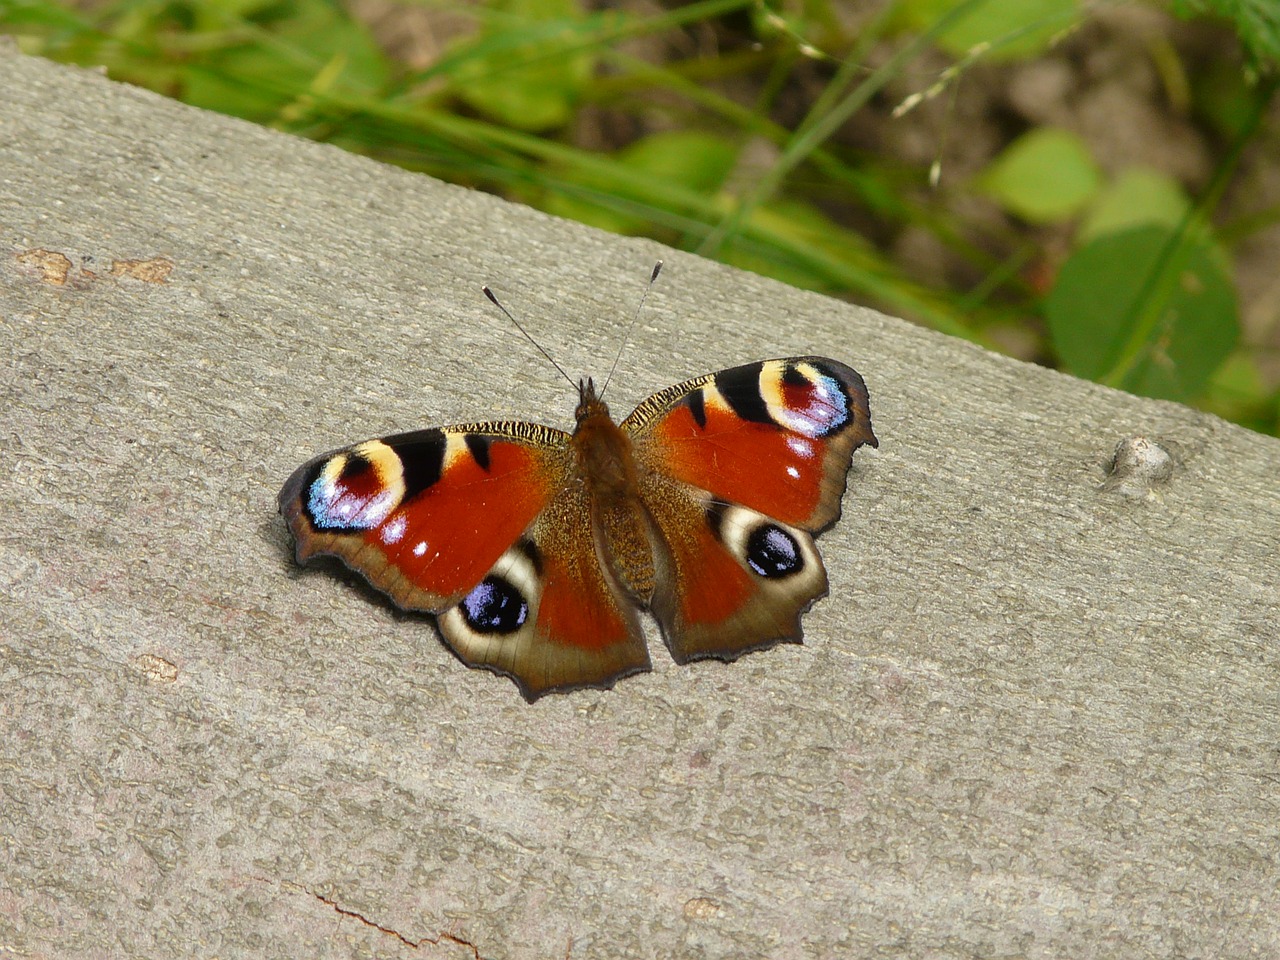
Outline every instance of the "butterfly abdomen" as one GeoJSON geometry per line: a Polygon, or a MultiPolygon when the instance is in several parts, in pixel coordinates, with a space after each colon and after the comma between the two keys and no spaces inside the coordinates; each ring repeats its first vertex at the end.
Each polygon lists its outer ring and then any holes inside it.
{"type": "Polygon", "coordinates": [[[605,404],[595,396],[593,386],[587,385],[578,412],[578,421],[571,443],[575,454],[579,478],[586,488],[597,555],[616,583],[644,606],[649,603],[657,582],[651,540],[652,522],[640,496],[631,439],[612,419],[605,404]]]}

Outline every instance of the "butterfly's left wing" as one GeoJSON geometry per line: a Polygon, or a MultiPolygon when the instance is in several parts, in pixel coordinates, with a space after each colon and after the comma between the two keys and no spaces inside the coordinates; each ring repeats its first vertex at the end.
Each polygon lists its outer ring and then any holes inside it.
{"type": "Polygon", "coordinates": [[[651,604],[674,658],[681,662],[702,657],[733,658],[751,649],[801,638],[799,615],[827,589],[826,573],[812,537],[837,520],[852,454],[860,445],[878,446],[871,426],[866,387],[860,375],[847,365],[822,357],[801,357],[752,363],[675,385],[644,401],[622,424],[633,440],[641,494],[661,534],[659,587],[651,604]]]}
{"type": "Polygon", "coordinates": [[[635,609],[616,588],[598,562],[584,486],[576,481],[568,434],[527,422],[494,422],[432,429],[372,440],[319,456],[295,471],[280,493],[279,507],[295,537],[298,562],[322,555],[335,556],[405,609],[435,613],[443,638],[464,662],[511,676],[530,701],[553,689],[610,685],[620,677],[649,667],[649,660],[635,609]]]}

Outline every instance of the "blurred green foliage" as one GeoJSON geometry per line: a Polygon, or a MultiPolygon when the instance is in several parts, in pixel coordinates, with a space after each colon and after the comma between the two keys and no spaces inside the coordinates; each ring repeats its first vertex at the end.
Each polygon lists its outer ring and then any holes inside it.
{"type": "Polygon", "coordinates": [[[1234,25],[1244,46],[1260,70],[1273,70],[1280,61],[1280,4],[1272,0],[1174,0],[1174,9],[1182,16],[1205,14],[1216,14],[1234,25]]]}
{"type": "Polygon", "coordinates": [[[1076,0],[895,0],[851,28],[839,0],[698,0],[653,12],[590,9],[580,0],[487,0],[469,5],[433,3],[432,10],[465,18],[467,26],[417,69],[386,54],[368,25],[335,0],[114,0],[89,7],[38,0],[0,0],[0,30],[18,35],[22,48],[57,60],[106,66],[111,75],[175,97],[506,196],[616,232],[646,235],[812,289],[867,302],[950,333],[993,345],[1011,330],[1030,331],[1031,355],[1123,389],[1197,403],[1267,433],[1280,430],[1280,392],[1263,377],[1258,347],[1240,346],[1239,308],[1232,278],[1232,247],[1280,217],[1274,210],[1216,229],[1213,216],[1246,147],[1265,134],[1280,52],[1280,3],[1260,0],[1177,0],[1184,8],[1232,17],[1251,58],[1251,72],[1229,66],[1187,79],[1193,106],[1223,144],[1210,186],[1196,198],[1163,174],[1135,167],[1107,178],[1082,139],[1062,129],[1033,128],[1012,141],[980,175],[942,195],[928,192],[930,172],[842,145],[836,134],[914,61],[939,49],[955,64],[911,101],[964,94],[956,82],[975,61],[1037,58],[1085,15],[1076,0]],[[870,240],[906,228],[926,231],[981,280],[959,291],[925,283],[870,240]],[[574,136],[584,119],[604,115],[629,122],[632,135],[618,148],[588,149],[574,136]],[[1001,236],[965,219],[956,200],[995,203],[1023,228],[1001,236]],[[1071,249],[1051,254],[1036,245],[1037,229],[1065,230],[1071,249]],[[778,123],[784,101],[798,121],[778,123]],[[796,109],[796,89],[809,91],[796,109]]]}

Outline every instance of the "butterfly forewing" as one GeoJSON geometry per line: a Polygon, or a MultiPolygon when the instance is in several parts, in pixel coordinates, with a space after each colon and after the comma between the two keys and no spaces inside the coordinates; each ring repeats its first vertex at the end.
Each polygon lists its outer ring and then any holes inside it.
{"type": "Polygon", "coordinates": [[[522,423],[494,423],[426,430],[369,441],[315,458],[295,472],[280,492],[280,508],[294,534],[299,561],[319,555],[335,555],[406,609],[437,612],[458,603],[545,508],[567,477],[567,433],[522,423]]]}
{"type": "Polygon", "coordinates": [[[847,365],[822,357],[802,357],[753,363],[691,380],[663,391],[641,404],[621,425],[635,436],[637,458],[651,470],[707,491],[725,502],[744,505],[790,524],[818,532],[836,520],[853,451],[862,445],[878,446],[871,428],[866,387],[860,375],[847,365]]]}

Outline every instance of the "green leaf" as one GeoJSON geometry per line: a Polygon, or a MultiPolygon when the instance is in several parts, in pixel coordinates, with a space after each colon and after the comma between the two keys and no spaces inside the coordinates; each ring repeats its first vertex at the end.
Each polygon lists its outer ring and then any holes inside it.
{"type": "MultiPolygon", "coordinates": [[[[980,46],[991,45],[989,56],[995,59],[1016,59],[1029,58],[1043,52],[1051,41],[1079,17],[1077,0],[983,0],[972,4],[973,9],[938,37],[938,46],[957,57],[963,57],[980,46]]],[[[896,19],[897,25],[914,32],[923,31],[948,12],[973,0],[904,0],[900,14],[896,19]]]]}
{"type": "Polygon", "coordinates": [[[1254,430],[1275,435],[1280,429],[1280,392],[1269,386],[1259,367],[1258,359],[1242,349],[1234,353],[1216,371],[1200,400],[1200,405],[1211,412],[1254,430]]]}
{"type": "Polygon", "coordinates": [[[1077,212],[1094,196],[1101,182],[1100,174],[1084,142],[1074,134],[1057,128],[1039,128],[1020,137],[995,159],[979,179],[979,186],[1011,212],[1032,223],[1050,223],[1068,219],[1077,212]]]}
{"type": "Polygon", "coordinates": [[[1143,225],[1160,225],[1173,228],[1182,222],[1191,204],[1179,183],[1167,175],[1153,169],[1132,168],[1121,173],[1113,182],[1102,189],[1077,233],[1076,240],[1079,245],[1107,233],[1116,233],[1128,228],[1143,225]]]}
{"type": "Polygon", "coordinates": [[[712,192],[719,190],[731,171],[739,153],[738,146],[724,137],[698,131],[681,131],[677,130],[650,135],[634,142],[620,153],[621,160],[629,166],[694,190],[712,192]]]}
{"type": "Polygon", "coordinates": [[[1100,237],[1075,252],[1064,264],[1044,307],[1052,341],[1065,367],[1073,373],[1150,396],[1184,400],[1197,394],[1232,350],[1239,336],[1235,291],[1217,250],[1207,238],[1159,226],[1144,226],[1100,237]]]}

